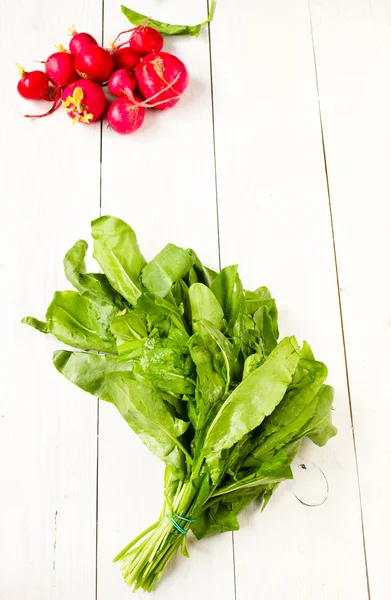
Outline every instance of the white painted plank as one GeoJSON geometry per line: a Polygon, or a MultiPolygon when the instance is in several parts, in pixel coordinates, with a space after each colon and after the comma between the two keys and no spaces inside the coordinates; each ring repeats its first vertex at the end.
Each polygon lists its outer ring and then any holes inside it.
{"type": "Polygon", "coordinates": [[[340,0],[330,3],[311,0],[311,4],[322,116],[325,138],[341,293],[343,315],[362,500],[371,600],[382,600],[391,596],[389,540],[391,536],[391,517],[389,509],[391,461],[389,437],[389,425],[391,418],[391,398],[389,385],[391,326],[390,238],[391,222],[390,196],[391,188],[389,173],[391,126],[391,91],[389,74],[391,61],[391,3],[384,0],[340,0]]]}
{"type": "MultiPolygon", "coordinates": [[[[164,112],[148,112],[144,126],[137,133],[122,137],[105,129],[103,143],[103,177],[102,214],[115,214],[129,222],[138,234],[140,244],[146,256],[151,258],[169,241],[188,247],[194,247],[206,263],[216,268],[218,262],[210,83],[208,35],[205,30],[198,39],[185,37],[166,40],[166,49],[178,54],[189,69],[191,82],[185,96],[174,109],[164,112]]],[[[163,466],[152,456],[111,407],[100,404],[98,579],[98,596],[99,600],[128,598],[130,592],[123,580],[118,565],[111,562],[114,555],[143,529],[153,522],[161,508],[163,466]]],[[[155,598],[175,600],[184,597],[193,600],[203,597],[218,600],[232,600],[234,596],[231,538],[230,534],[190,544],[191,560],[179,556],[174,569],[160,583],[155,594],[155,598]]],[[[199,0],[187,3],[178,0],[162,3],[150,0],[146,2],[132,1],[131,6],[158,19],[170,22],[194,24],[204,20],[206,15],[206,0],[199,0]]],[[[106,3],[105,24],[106,40],[111,39],[128,24],[116,4],[106,3]]]]}
{"type": "Polygon", "coordinates": [[[88,127],[72,127],[70,119],[60,111],[49,118],[34,122],[21,118],[24,112],[48,110],[48,103],[29,104],[16,96],[16,59],[30,70],[37,67],[33,60],[43,60],[54,51],[53,43],[67,43],[67,28],[73,22],[99,36],[101,16],[99,2],[73,0],[55,5],[47,0],[32,2],[16,0],[3,4],[0,20],[0,54],[3,60],[1,93],[2,115],[1,186],[2,228],[0,239],[0,274],[2,315],[0,427],[0,561],[1,565],[0,598],[6,600],[64,600],[72,599],[94,600],[95,594],[96,401],[90,400],[57,373],[51,362],[51,352],[61,344],[20,324],[21,317],[31,314],[42,318],[55,289],[70,288],[62,274],[62,259],[68,248],[88,231],[89,220],[97,215],[99,204],[99,125],[88,127]]]}
{"type": "Polygon", "coordinates": [[[239,8],[236,0],[220,0],[212,27],[213,78],[216,121],[216,147],[222,265],[238,262],[245,286],[269,285],[280,307],[282,333],[308,339],[318,357],[326,362],[336,393],[334,419],[340,434],[323,450],[306,443],[299,460],[317,464],[326,474],[330,489],[328,501],[318,508],[307,508],[297,501],[289,484],[282,485],[262,515],[253,507],[242,519],[242,529],[234,535],[237,591],[238,600],[262,597],[296,600],[366,599],[367,595],[357,479],[350,421],[329,212],[320,133],[307,0],[242,1],[239,8]]]}

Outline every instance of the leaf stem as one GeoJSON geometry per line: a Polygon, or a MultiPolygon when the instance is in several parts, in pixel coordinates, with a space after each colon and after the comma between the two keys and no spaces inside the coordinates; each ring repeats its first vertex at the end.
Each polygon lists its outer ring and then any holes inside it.
{"type": "Polygon", "coordinates": [[[143,538],[154,529],[158,526],[159,522],[160,521],[157,521],[142,532],[131,542],[118,554],[114,557],[113,562],[118,562],[135,544],[143,538]]]}

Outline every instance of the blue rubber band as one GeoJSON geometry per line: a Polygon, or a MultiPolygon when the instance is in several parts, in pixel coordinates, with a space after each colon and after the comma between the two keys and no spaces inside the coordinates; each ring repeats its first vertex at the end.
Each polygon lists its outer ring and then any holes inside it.
{"type": "Polygon", "coordinates": [[[188,531],[184,529],[173,519],[167,514],[166,513],[166,517],[177,530],[184,535],[188,535],[188,531]]]}
{"type": "Polygon", "coordinates": [[[190,519],[179,515],[175,513],[173,513],[174,516],[181,520],[191,523],[196,522],[196,519],[190,519]]]}

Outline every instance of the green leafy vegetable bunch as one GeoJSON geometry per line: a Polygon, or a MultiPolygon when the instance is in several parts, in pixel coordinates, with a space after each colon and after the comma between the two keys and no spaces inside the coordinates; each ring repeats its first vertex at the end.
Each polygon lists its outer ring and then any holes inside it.
{"type": "Polygon", "coordinates": [[[45,323],[29,316],[22,320],[42,332],[52,334],[65,344],[78,350],[60,350],[54,353],[53,364],[69,380],[87,392],[113,404],[127,423],[151,452],[165,463],[163,508],[156,521],[119,553],[115,560],[121,561],[124,579],[135,589],[152,590],[174,554],[180,549],[187,557],[186,536],[189,530],[199,539],[209,535],[239,529],[238,514],[256,498],[264,507],[280,482],[293,477],[290,466],[305,436],[321,447],[337,432],[331,422],[332,388],[325,384],[327,367],[316,360],[307,342],[301,348],[293,336],[279,340],[276,303],[265,286],[250,292],[244,289],[236,265],[226,267],[218,273],[204,266],[194,251],[168,244],[148,264],[140,251],[134,231],[121,219],[105,216],[92,222],[94,255],[103,273],[87,273],[85,269],[86,241],[78,240],[64,258],[65,275],[76,290],[56,292],[46,314],[45,323]]]}

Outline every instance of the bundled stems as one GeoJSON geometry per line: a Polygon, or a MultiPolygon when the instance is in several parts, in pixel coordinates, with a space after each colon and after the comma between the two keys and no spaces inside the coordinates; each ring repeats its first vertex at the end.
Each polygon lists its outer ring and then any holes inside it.
{"type": "MultiPolygon", "coordinates": [[[[187,557],[186,542],[186,536],[176,529],[167,516],[175,520],[175,515],[182,515],[194,519],[197,515],[191,515],[191,506],[197,491],[193,485],[194,471],[193,476],[186,483],[179,484],[174,499],[169,503],[165,501],[159,520],[146,529],[141,533],[113,559],[122,562],[122,571],[125,581],[136,590],[141,587],[146,591],[151,591],[154,586],[161,576],[169,561],[182,545],[182,553],[187,557]]],[[[183,521],[182,527],[186,532],[192,524],[188,521],[183,521]]]]}

